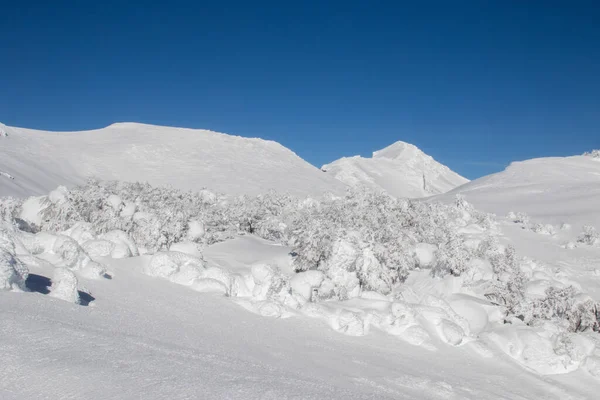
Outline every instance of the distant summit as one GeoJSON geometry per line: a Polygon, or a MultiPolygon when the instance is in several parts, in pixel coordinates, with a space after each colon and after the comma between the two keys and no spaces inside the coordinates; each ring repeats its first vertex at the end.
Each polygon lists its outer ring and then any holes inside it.
{"type": "Polygon", "coordinates": [[[359,156],[342,158],[324,166],[321,169],[334,177],[350,186],[357,187],[365,187],[386,192],[397,197],[419,198],[444,193],[470,181],[438,162],[415,146],[409,143],[399,141],[383,149],[374,152],[372,158],[364,158],[359,156]]]}

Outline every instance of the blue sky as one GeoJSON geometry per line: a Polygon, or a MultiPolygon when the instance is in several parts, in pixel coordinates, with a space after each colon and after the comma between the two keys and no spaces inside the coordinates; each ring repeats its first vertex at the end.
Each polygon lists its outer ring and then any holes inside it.
{"type": "Polygon", "coordinates": [[[171,1],[167,2],[101,1],[2,1],[0,41],[0,121],[8,125],[53,130],[80,130],[102,127],[115,122],[130,121],[208,129],[278,141],[317,167],[345,155],[365,155],[399,140],[411,142],[461,174],[473,178],[503,169],[510,161],[542,156],[572,155],[600,146],[600,2],[596,1],[354,1],[171,1]]]}

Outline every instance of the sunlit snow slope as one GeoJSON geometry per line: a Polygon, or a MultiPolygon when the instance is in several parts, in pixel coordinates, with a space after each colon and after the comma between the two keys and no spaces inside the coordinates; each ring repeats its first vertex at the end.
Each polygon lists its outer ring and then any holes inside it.
{"type": "Polygon", "coordinates": [[[358,156],[340,159],[322,167],[327,173],[350,186],[357,187],[365,186],[372,189],[385,191],[394,196],[416,198],[429,196],[446,192],[469,181],[441,164],[412,144],[399,141],[381,150],[374,152],[372,158],[365,158],[358,156]]]}
{"type": "Polygon", "coordinates": [[[0,126],[7,136],[0,136],[0,196],[25,196],[35,194],[44,194],[60,185],[82,184],[88,176],[106,180],[146,181],[154,185],[171,185],[180,189],[200,189],[204,187],[230,194],[253,194],[264,193],[270,189],[297,195],[317,195],[328,191],[343,192],[344,185],[306,162],[291,151],[276,142],[228,135],[210,131],[156,126],[133,123],[117,123],[102,129],[78,132],[50,132],[0,126]]]}
{"type": "Polygon", "coordinates": [[[479,209],[503,216],[510,211],[527,213],[535,222],[558,224],[565,222],[574,225],[593,225],[600,228],[600,159],[587,156],[574,156],[562,158],[556,157],[535,159],[512,163],[505,171],[475,180],[433,199],[451,201],[457,193],[462,195],[479,209]]]}

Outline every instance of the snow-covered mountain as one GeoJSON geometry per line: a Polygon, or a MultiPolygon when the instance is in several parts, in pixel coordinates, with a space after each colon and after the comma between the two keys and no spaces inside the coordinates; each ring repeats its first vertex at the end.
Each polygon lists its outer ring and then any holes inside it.
{"type": "Polygon", "coordinates": [[[0,196],[23,196],[46,193],[60,185],[71,185],[83,183],[87,177],[93,176],[105,180],[146,181],[154,185],[169,185],[181,189],[200,189],[204,187],[230,194],[259,194],[272,189],[297,195],[316,195],[328,192],[344,192],[344,185],[303,160],[291,151],[278,143],[261,139],[245,138],[210,131],[157,126],[133,123],[117,123],[102,129],[78,132],[51,132],[0,126],[0,131],[7,134],[0,143],[0,196]]]}
{"type": "Polygon", "coordinates": [[[372,159],[355,158],[338,160],[323,173],[277,143],[204,131],[118,123],[96,131],[64,133],[46,132],[0,126],[0,333],[3,361],[0,371],[0,398],[139,398],[142,387],[146,398],[308,399],[499,398],[596,399],[600,380],[600,302],[600,234],[577,225],[600,225],[600,162],[596,155],[532,160],[512,164],[506,171],[468,183],[424,201],[405,202],[382,195],[355,193],[349,198],[300,199],[273,194],[257,199],[236,199],[220,202],[170,190],[107,183],[72,189],[58,188],[45,196],[22,199],[1,198],[4,194],[25,195],[83,182],[86,176],[172,185],[184,189],[207,188],[228,193],[261,193],[271,188],[302,195],[345,190],[332,170],[350,171],[342,181],[353,186],[365,185],[398,196],[419,197],[448,190],[466,181],[413,146],[400,142],[375,153],[372,159]],[[532,219],[504,217],[506,211],[527,212],[532,219]],[[455,198],[460,193],[477,207],[455,198]],[[498,213],[497,217],[480,212],[477,208],[498,213]],[[452,205],[429,204],[437,199],[452,205]]]}
{"type": "Polygon", "coordinates": [[[342,158],[322,167],[323,171],[350,186],[357,187],[365,186],[369,188],[381,191],[382,190],[394,196],[413,198],[425,197],[446,192],[469,181],[441,164],[412,144],[399,141],[383,149],[374,152],[372,158],[365,158],[358,156],[342,158]]]}
{"type": "Polygon", "coordinates": [[[435,196],[433,200],[452,201],[458,193],[462,195],[479,209],[500,215],[505,215],[510,211],[527,213],[531,218],[544,223],[559,224],[564,222],[580,225],[594,225],[600,228],[600,159],[590,156],[583,156],[539,158],[513,163],[503,171],[477,179],[440,196],[435,196]]]}

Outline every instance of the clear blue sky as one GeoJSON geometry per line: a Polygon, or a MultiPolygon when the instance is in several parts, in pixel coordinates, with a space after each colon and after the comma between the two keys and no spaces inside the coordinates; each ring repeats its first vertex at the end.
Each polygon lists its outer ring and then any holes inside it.
{"type": "Polygon", "coordinates": [[[366,155],[397,140],[411,142],[469,179],[500,170],[511,161],[541,156],[569,155],[600,147],[600,1],[479,1],[197,1],[193,2],[77,1],[0,1],[0,120],[8,125],[53,130],[80,130],[102,127],[115,122],[130,121],[208,129],[278,141],[317,166],[346,155],[366,155]]]}

